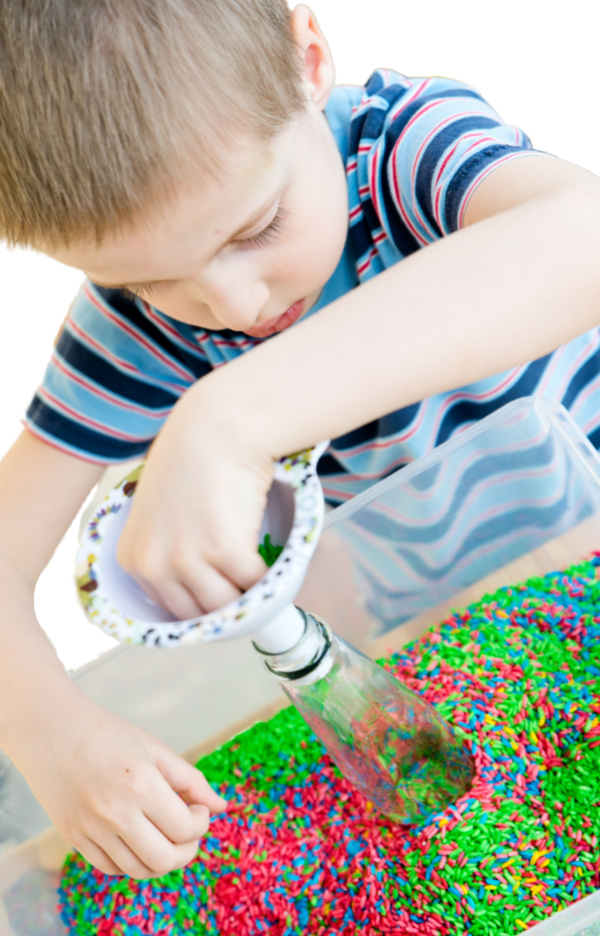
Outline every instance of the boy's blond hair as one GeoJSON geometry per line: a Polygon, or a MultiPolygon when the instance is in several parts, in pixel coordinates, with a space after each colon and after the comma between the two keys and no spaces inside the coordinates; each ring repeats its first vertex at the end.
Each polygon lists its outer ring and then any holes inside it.
{"type": "Polygon", "coordinates": [[[95,237],[98,242],[109,232],[142,215],[155,202],[169,196],[178,180],[190,169],[213,180],[227,166],[227,156],[250,139],[269,139],[304,107],[299,54],[293,40],[290,12],[284,0],[2,0],[0,18],[0,237],[13,245],[71,244],[76,239],[95,237]]]}

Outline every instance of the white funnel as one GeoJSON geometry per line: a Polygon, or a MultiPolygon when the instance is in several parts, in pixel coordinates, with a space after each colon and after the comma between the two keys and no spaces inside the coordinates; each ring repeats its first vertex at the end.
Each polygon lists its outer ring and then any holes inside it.
{"type": "Polygon", "coordinates": [[[326,441],[315,448],[282,459],[277,463],[260,534],[260,542],[268,532],[272,543],[283,545],[283,551],[264,577],[237,600],[216,611],[189,620],[179,620],[152,600],[122,568],[116,558],[117,545],[131,506],[136,484],[142,469],[138,468],[111,491],[87,524],[77,556],[76,580],[79,598],[89,619],[123,643],[144,643],[151,646],[171,647],[200,640],[231,638],[253,634],[256,644],[269,653],[284,652],[296,644],[303,632],[304,620],[293,606],[293,601],[302,584],[308,564],[316,546],[323,522],[324,504],[322,489],[316,473],[316,463],[327,445],[326,441]]]}

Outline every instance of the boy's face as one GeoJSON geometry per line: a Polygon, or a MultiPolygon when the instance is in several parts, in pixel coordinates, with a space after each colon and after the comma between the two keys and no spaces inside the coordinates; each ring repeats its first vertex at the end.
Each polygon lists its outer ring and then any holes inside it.
{"type": "MultiPolygon", "coordinates": [[[[320,108],[310,99],[306,112],[268,143],[240,140],[239,150],[229,160],[219,182],[209,183],[191,177],[181,184],[175,198],[145,219],[107,238],[99,247],[93,241],[51,251],[54,258],[84,271],[95,284],[128,288],[169,316],[192,325],[209,329],[230,329],[263,338],[289,327],[315,303],[322,289],[333,272],[342,254],[347,231],[348,211],[345,172],[337,146],[320,108]]],[[[223,154],[216,152],[215,159],[224,162],[223,154]]]]}

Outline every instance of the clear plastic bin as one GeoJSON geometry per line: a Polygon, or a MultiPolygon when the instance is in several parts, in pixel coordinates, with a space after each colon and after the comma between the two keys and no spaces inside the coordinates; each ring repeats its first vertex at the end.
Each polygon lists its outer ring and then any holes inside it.
{"type": "MultiPolygon", "coordinates": [[[[323,533],[297,603],[323,616],[337,631],[375,656],[400,648],[450,611],[504,585],[575,563],[600,546],[600,458],[564,409],[541,399],[526,398],[507,406],[327,515],[323,533]]],[[[192,760],[260,718],[268,717],[285,702],[276,683],[268,678],[246,640],[165,651],[121,647],[73,675],[85,691],[106,706],[154,733],[192,760]]],[[[59,936],[65,932],[57,916],[55,890],[66,848],[13,766],[0,763],[0,864],[0,936],[59,936]]],[[[530,930],[536,936],[600,936],[600,890],[530,930]]]]}

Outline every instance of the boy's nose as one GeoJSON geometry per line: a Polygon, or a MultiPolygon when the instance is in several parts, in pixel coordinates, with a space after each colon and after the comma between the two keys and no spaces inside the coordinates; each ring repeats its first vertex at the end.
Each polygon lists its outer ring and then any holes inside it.
{"type": "Polygon", "coordinates": [[[213,282],[205,292],[205,300],[209,306],[214,317],[226,328],[242,331],[255,325],[261,312],[265,307],[270,295],[269,290],[265,283],[258,281],[242,281],[232,277],[230,279],[224,278],[219,283],[213,282]]]}

